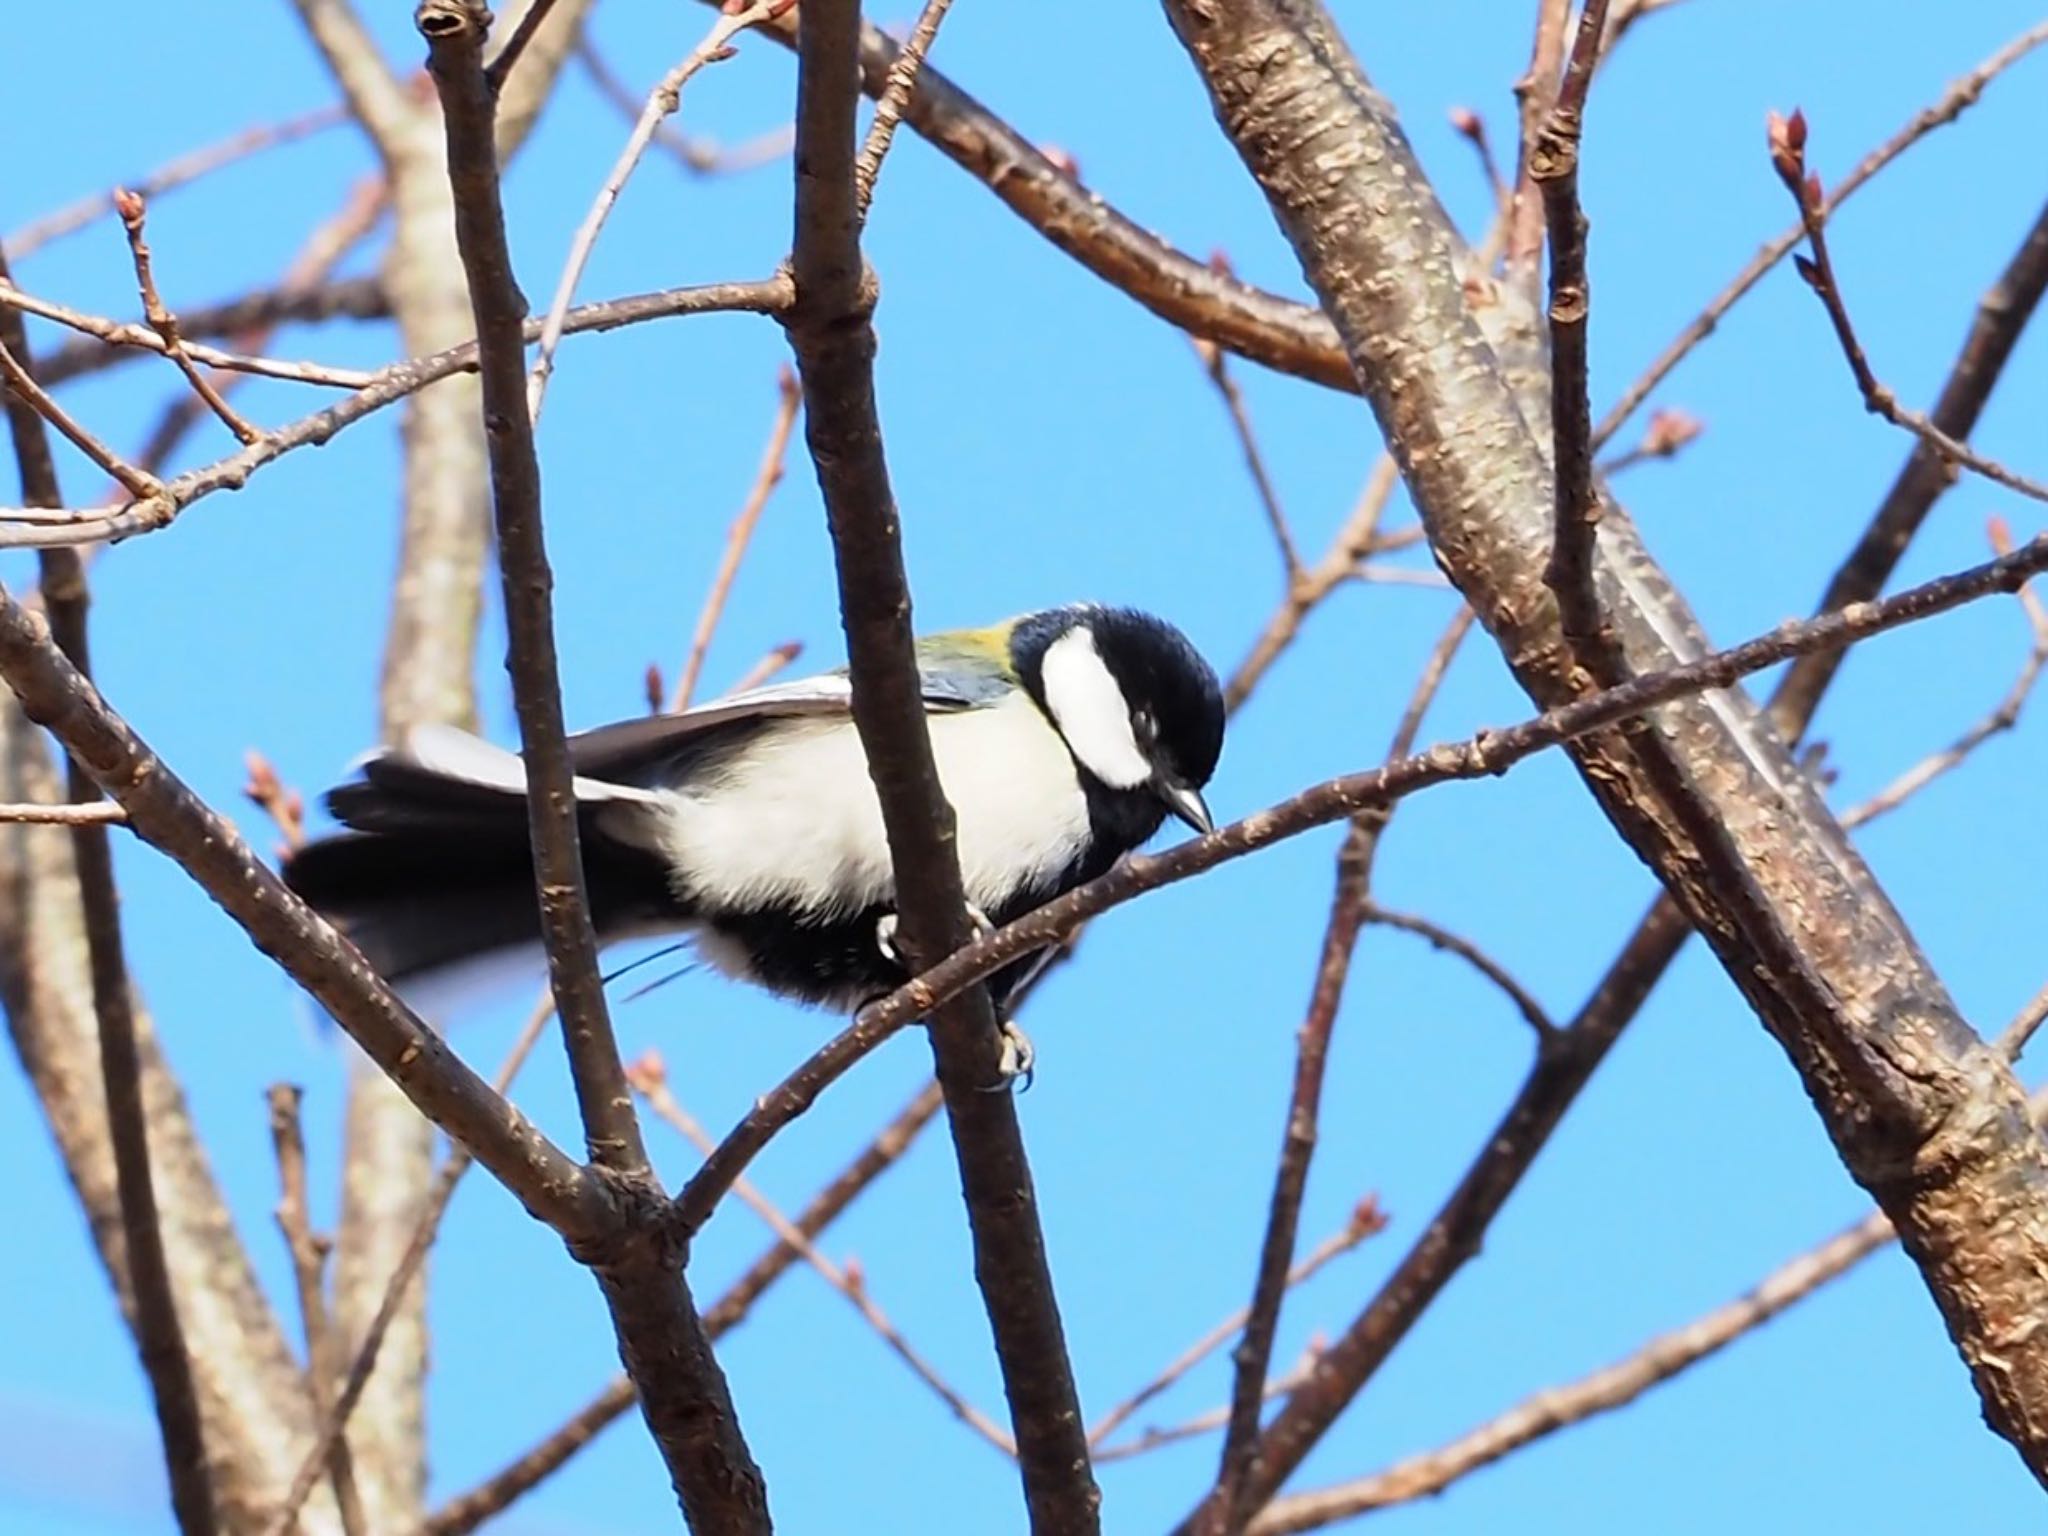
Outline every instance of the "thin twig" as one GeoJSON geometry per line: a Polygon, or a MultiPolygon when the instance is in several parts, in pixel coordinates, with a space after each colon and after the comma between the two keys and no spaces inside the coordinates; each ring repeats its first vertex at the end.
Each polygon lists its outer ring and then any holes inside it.
{"type": "Polygon", "coordinates": [[[916,89],[917,80],[937,30],[953,0],[926,0],[917,20],[888,69],[865,140],[854,164],[857,214],[863,223],[868,215],[876,182],[902,116],[916,89]]]}
{"type": "Polygon", "coordinates": [[[1449,111],[1449,121],[1454,130],[1472,145],[1478,160],[1481,173],[1494,199],[1496,219],[1508,216],[1512,206],[1513,188],[1504,178],[1494,155],[1483,117],[1470,107],[1456,106],[1449,111]]]}
{"type": "Polygon", "coordinates": [[[127,237],[146,320],[163,341],[165,354],[176,364],[195,393],[243,444],[253,443],[262,434],[237,413],[197,367],[182,340],[175,317],[163,301],[154,280],[152,259],[145,232],[146,204],[140,196],[124,190],[116,193],[116,205],[127,237]]]}
{"type": "Polygon", "coordinates": [[[1636,445],[1596,465],[1599,476],[1609,479],[1644,462],[1672,458],[1704,432],[1704,422],[1686,412],[1675,408],[1664,407],[1653,412],[1642,437],[1636,445]]]}
{"type": "MultiPolygon", "coordinates": [[[[186,152],[141,177],[129,179],[124,185],[143,197],[153,199],[267,149],[287,145],[348,121],[347,107],[336,102],[281,121],[249,127],[219,142],[186,152]]],[[[8,233],[3,242],[11,258],[17,260],[45,244],[83,228],[115,210],[116,191],[92,194],[8,233]]]]}
{"type": "MultiPolygon", "coordinates": [[[[1249,1315],[1248,1305],[1231,1314],[1171,1361],[1147,1383],[1102,1416],[1088,1431],[1090,1445],[1099,1447],[1137,1411],[1181,1380],[1186,1374],[1241,1331],[1249,1315]]],[[[1367,1195],[1355,1205],[1345,1225],[1315,1246],[1287,1272],[1288,1288],[1298,1288],[1338,1257],[1353,1250],[1385,1229],[1387,1220],[1374,1195],[1367,1195]]]]}
{"type": "MultiPolygon", "coordinates": [[[[160,481],[122,460],[65,411],[61,405],[38,384],[10,348],[0,344],[0,378],[8,390],[127,489],[131,495],[145,499],[160,496],[164,488],[160,481]]],[[[55,509],[36,509],[45,512],[55,509]]]]}
{"type": "Polygon", "coordinates": [[[699,69],[733,56],[732,41],[740,32],[789,8],[796,0],[752,0],[744,9],[721,14],[690,54],[664,77],[650,94],[630,136],[577,231],[541,328],[535,359],[526,382],[526,408],[531,421],[538,420],[575,289],[603,227],[624,186],[644,154],[658,124],[677,111],[683,86],[699,69]]]}
{"type": "Polygon", "coordinates": [[[486,70],[486,80],[494,97],[502,93],[506,81],[524,51],[546,19],[555,0],[531,0],[512,32],[488,63],[486,70]]]}
{"type": "MultiPolygon", "coordinates": [[[[1195,1525],[1201,1536],[1235,1536],[1252,1512],[1246,1495],[1254,1474],[1261,1408],[1268,1394],[1268,1376],[1299,1232],[1300,1217],[1319,1129],[1318,1120],[1329,1049],[1362,925],[1378,848],[1394,806],[1371,807],[1354,817],[1338,853],[1332,901],[1305,1016],[1297,1035],[1297,1055],[1266,1225],[1243,1333],[1232,1354],[1234,1373],[1228,1424],[1215,1487],[1195,1525]]],[[[1462,605],[1426,660],[1394,732],[1385,761],[1390,764],[1407,756],[1455,654],[1472,626],[1472,611],[1462,605]]]]}
{"type": "Polygon", "coordinates": [[[1242,706],[1282,652],[1293,642],[1308,614],[1332,591],[1349,579],[1360,561],[1378,546],[1376,541],[1387,504],[1399,482],[1399,470],[1391,454],[1382,454],[1375,462],[1355,506],[1318,562],[1289,587],[1250,650],[1223,687],[1226,707],[1233,713],[1242,706]]]}
{"type": "MultiPolygon", "coordinates": [[[[390,204],[388,185],[381,176],[361,178],[336,213],[313,229],[287,268],[280,285],[286,289],[314,290],[324,284],[340,261],[373,230],[390,204]]],[[[170,462],[187,434],[196,429],[208,408],[190,391],[181,391],[168,402],[137,455],[138,465],[157,474],[170,462]]],[[[261,352],[273,340],[275,325],[242,331],[229,338],[242,352],[261,352]]],[[[214,382],[223,394],[230,394],[246,381],[240,372],[220,368],[214,382]]],[[[328,375],[319,381],[343,386],[348,370],[304,369],[288,364],[295,371],[328,375]]],[[[187,341],[185,349],[197,359],[205,350],[187,341]]],[[[360,379],[366,383],[371,375],[361,374],[360,379]]]]}
{"type": "Polygon", "coordinates": [[[1596,541],[1601,504],[1594,480],[1588,386],[1587,329],[1590,299],[1586,247],[1588,224],[1578,198],[1578,171],[1584,112],[1606,22],[1607,0],[1588,0],[1579,21],[1561,86],[1528,155],[1526,172],[1541,194],[1550,247],[1548,312],[1551,358],[1551,405],[1555,507],[1552,546],[1544,578],[1558,605],[1561,634],[1590,678],[1605,685],[1618,681],[1625,671],[1616,637],[1605,633],[1595,579],[1596,541]]]}
{"type": "Polygon", "coordinates": [[[1319,1528],[1352,1516],[1440,1493],[1456,1480],[1544,1436],[1623,1406],[1746,1334],[1844,1272],[1893,1239],[1892,1227],[1882,1214],[1875,1212],[1828,1241],[1771,1273],[1751,1291],[1678,1330],[1655,1339],[1634,1354],[1570,1384],[1536,1393],[1517,1407],[1439,1449],[1401,1461],[1383,1472],[1332,1488],[1276,1499],[1249,1523],[1250,1536],[1280,1536],[1319,1528]]]}
{"type": "MultiPolygon", "coordinates": [[[[629,1379],[621,1375],[559,1427],[484,1482],[451,1499],[426,1522],[421,1536],[462,1536],[496,1515],[560,1468],[608,1424],[630,1408],[636,1399],[629,1379]]],[[[941,1092],[935,1082],[927,1084],[806,1206],[793,1225],[808,1240],[814,1240],[883,1173],[894,1166],[941,1110],[941,1092]]],[[[706,1330],[715,1341],[743,1321],[759,1298],[801,1259],[796,1248],[778,1238],[704,1314],[706,1330]]]]}
{"type": "Polygon", "coordinates": [[[1531,164],[1543,126],[1558,92],[1571,10],[1571,0],[1538,0],[1529,65],[1513,86],[1518,105],[1518,161],[1513,200],[1504,237],[1505,264],[1511,278],[1532,288],[1544,238],[1544,215],[1538,190],[1531,174],[1531,164]]]}
{"type": "MultiPolygon", "coordinates": [[[[1098,1460],[1104,1462],[1125,1460],[1226,1427],[1232,1421],[1232,1405],[1220,1405],[1184,1421],[1166,1426],[1149,1426],[1127,1440],[1103,1445],[1097,1452],[1098,1460]]],[[[1302,1361],[1269,1381],[1263,1391],[1263,1400],[1268,1401],[1286,1395],[1304,1382],[1313,1369],[1321,1345],[1313,1340],[1302,1361]]]]}
{"type": "MultiPolygon", "coordinates": [[[[456,1189],[475,1159],[469,1149],[456,1143],[444,1159],[409,1240],[385,1286],[376,1309],[355,1350],[333,1399],[320,1415],[313,1440],[282,1500],[273,1512],[266,1536],[287,1536],[334,1448],[343,1443],[348,1423],[371,1378],[384,1341],[432,1245],[456,1189]]],[[[552,994],[544,990],[497,1072],[493,1085],[500,1094],[506,1093],[554,1014],[552,994]]]]}
{"type": "Polygon", "coordinates": [[[2009,1061],[2017,1061],[2035,1034],[2048,1020],[2048,986],[2044,986],[2030,1000],[2000,1034],[1996,1042],[1996,1049],[2009,1061]]]}
{"type": "Polygon", "coordinates": [[[1228,370],[1226,353],[1213,343],[1200,338],[1190,338],[1196,352],[1223,402],[1282,559],[1285,580],[1290,593],[1306,579],[1295,541],[1264,460],[1239,386],[1228,370]]]}
{"type": "Polygon", "coordinates": [[[126,822],[126,812],[118,805],[104,800],[81,803],[32,802],[0,804],[0,824],[43,825],[74,827],[88,825],[120,825],[126,822]]]}
{"type": "MultiPolygon", "coordinates": [[[[841,1266],[823,1254],[804,1233],[748,1180],[735,1180],[732,1192],[835,1291],[848,1301],[888,1348],[962,1421],[1001,1453],[1012,1458],[1017,1454],[1011,1437],[970,1402],[910,1345],[871,1296],[857,1265],[841,1266]]],[[[716,1141],[680,1103],[669,1087],[665,1065],[659,1053],[650,1049],[628,1067],[629,1081],[657,1116],[669,1124],[704,1155],[713,1150],[716,1141]]]]}
{"type": "Polygon", "coordinates": [[[1422,937],[1434,948],[1462,959],[1504,994],[1541,1039],[1556,1033],[1558,1028],[1534,996],[1512,973],[1470,940],[1444,926],[1419,915],[1393,910],[1368,900],[1363,917],[1368,925],[1389,927],[1422,937]]]}
{"type": "Polygon", "coordinates": [[[1795,257],[1796,270],[1823,304],[1866,409],[1924,440],[1944,458],[2033,499],[2048,502],[2048,484],[2031,479],[1975,451],[1937,426],[1927,415],[1902,405],[1893,390],[1877,377],[1854,330],[1827,245],[1824,214],[1825,202],[1819,177],[1807,173],[1804,152],[1807,130],[1803,114],[1795,110],[1788,120],[1773,112],[1768,123],[1772,164],[1798,206],[1812,258],[1795,257]]]}
{"type": "MultiPolygon", "coordinates": [[[[125,538],[169,526],[190,504],[223,490],[241,488],[252,474],[290,451],[323,444],[343,429],[445,377],[478,369],[477,350],[473,341],[424,357],[405,360],[378,371],[363,389],[329,407],[264,435],[259,441],[213,463],[134,493],[137,498],[121,506],[74,509],[0,508],[0,547],[48,548],[125,538]]],[[[775,313],[789,301],[790,287],[786,276],[761,281],[704,285],[581,306],[571,313],[564,334],[609,329],[662,317],[714,312],[775,313]]],[[[525,336],[538,335],[538,322],[528,321],[525,336]]]]}
{"type": "MultiPolygon", "coordinates": [[[[701,176],[741,171],[767,164],[788,154],[793,141],[793,126],[785,125],[728,149],[698,137],[683,134],[664,122],[654,130],[653,144],[670,154],[686,171],[701,176]]],[[[586,27],[576,41],[574,52],[600,93],[630,122],[637,121],[645,99],[644,94],[627,86],[598,50],[586,27]]]]}
{"type": "Polygon", "coordinates": [[[693,697],[713,637],[723,613],[736,575],[766,504],[783,478],[787,448],[802,399],[793,373],[785,366],[777,376],[778,408],[766,448],[743,505],[730,526],[719,566],[696,623],[691,647],[669,707],[678,712],[686,708],[693,697]]]}
{"type": "MultiPolygon", "coordinates": [[[[331,1244],[313,1231],[307,1194],[306,1156],[301,1119],[302,1091],[296,1086],[276,1083],[268,1091],[270,1124],[281,1189],[274,1215],[292,1262],[306,1348],[306,1383],[316,1420],[324,1420],[332,1409],[333,1386],[338,1373],[337,1344],[325,1296],[325,1267],[331,1244]]],[[[365,1536],[368,1528],[345,1436],[337,1436],[327,1450],[326,1464],[346,1536],[365,1536]]]]}
{"type": "MultiPolygon", "coordinates": [[[[144,326],[95,316],[26,293],[10,284],[0,284],[0,304],[30,313],[112,345],[166,354],[169,348],[161,334],[144,326]]],[[[213,367],[291,381],[347,389],[362,389],[376,377],[373,373],[308,362],[292,362],[231,351],[188,340],[181,344],[189,357],[213,367]]]]}
{"type": "MultiPolygon", "coordinates": [[[[1892,811],[1940,777],[1956,769],[1988,741],[2015,728],[2030,697],[2048,665],[2048,613],[2029,584],[2017,593],[2032,630],[2033,642],[2014,681],[1997,704],[1946,747],[1926,757],[1902,773],[1862,803],[1845,812],[1841,819],[1846,830],[1860,827],[1892,811]]],[[[2009,535],[1995,522],[1992,542],[1995,550],[2002,555],[2011,551],[2009,535]]]]}
{"type": "Polygon", "coordinates": [[[772,648],[735,680],[728,691],[738,693],[760,686],[788,667],[803,653],[803,641],[791,640],[772,648]]]}
{"type": "MultiPolygon", "coordinates": [[[[133,1311],[131,1327],[158,1421],[173,1510],[182,1536],[215,1536],[220,1517],[190,1354],[173,1284],[153,1172],[150,1115],[144,1092],[141,1050],[124,946],[111,846],[105,824],[81,820],[71,832],[78,905],[87,954],[102,1103],[115,1176],[115,1196],[133,1311]]],[[[0,588],[0,618],[25,622],[42,657],[76,690],[92,693],[85,562],[73,551],[52,551],[38,557],[45,617],[28,614],[0,588]]],[[[0,311],[0,359],[13,392],[0,391],[25,500],[48,507],[61,504],[61,489],[44,424],[54,403],[29,378],[32,357],[24,323],[14,311],[0,311]]],[[[99,799],[100,791],[85,756],[67,739],[66,798],[79,806],[99,799]]],[[[0,249],[0,282],[11,278],[4,251],[0,249]]]]}
{"type": "Polygon", "coordinates": [[[1845,646],[1999,592],[2011,592],[2048,566],[2048,534],[2007,556],[1874,601],[1788,623],[1743,644],[1667,670],[1633,676],[1628,682],[1506,727],[1402,758],[1383,767],[1322,782],[1237,822],[1156,855],[1141,855],[959,949],[862,1011],[852,1023],[759,1100],[676,1197],[676,1219],[685,1232],[695,1232],[751,1158],[855,1063],[905,1026],[1016,959],[1058,942],[1084,922],[1145,893],[1190,878],[1231,860],[1441,783],[1494,776],[1534,754],[1682,697],[1733,685],[1743,677],[1797,656],[1845,646]]]}
{"type": "MultiPolygon", "coordinates": [[[[1915,113],[1895,134],[1867,154],[1825,197],[1820,217],[1829,218],[1875,175],[1937,128],[1952,123],[1979,100],[1986,85],[2048,40],[2048,20],[2027,29],[1950,85],[1934,103],[1915,113]]],[[[1699,343],[1714,332],[1722,318],[1799,243],[1806,230],[1803,218],[1766,242],[1733,279],[1688,323],[1606,413],[1594,430],[1592,441],[1596,450],[1608,443],[1626,421],[1699,343]]]]}

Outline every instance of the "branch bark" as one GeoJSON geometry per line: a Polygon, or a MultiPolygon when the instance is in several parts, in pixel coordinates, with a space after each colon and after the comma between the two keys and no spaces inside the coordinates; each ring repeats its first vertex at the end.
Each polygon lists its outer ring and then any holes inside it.
{"type": "MultiPolygon", "coordinates": [[[[182,1536],[213,1536],[219,1522],[191,1359],[170,1270],[154,1178],[135,1010],[129,988],[108,826],[102,822],[81,822],[70,832],[89,973],[100,1075],[129,1283],[130,1325],[154,1402],[174,1511],[182,1536]]],[[[84,562],[74,549],[43,552],[38,564],[45,612],[54,643],[81,674],[89,675],[88,592],[84,562]]],[[[8,391],[5,409],[25,500],[30,506],[59,507],[63,499],[44,421],[27,397],[8,391]]],[[[0,310],[0,356],[13,356],[24,369],[33,366],[20,313],[0,310]]],[[[99,790],[76,758],[67,760],[67,798],[76,805],[99,801],[99,790]]],[[[12,278],[0,253],[0,281],[12,278]]]]}
{"type": "MultiPolygon", "coordinates": [[[[460,375],[408,396],[403,427],[403,496],[398,558],[379,691],[380,728],[387,743],[424,723],[475,724],[474,672],[489,535],[480,384],[460,375]]],[[[458,346],[475,333],[455,231],[445,140],[438,110],[403,91],[347,0],[297,0],[302,16],[386,170],[394,213],[393,237],[381,274],[406,356],[425,356],[458,346]]],[[[400,1264],[433,1181],[432,1130],[381,1072],[352,1072],[345,1115],[342,1208],[335,1276],[335,1310],[344,1338],[361,1339],[382,1307],[386,1283],[400,1264]]],[[[420,1279],[392,1319],[354,1422],[358,1473],[375,1529],[410,1527],[422,1517],[425,1493],[426,1282],[420,1279]]],[[[591,0],[531,1],[508,8],[506,49],[516,37],[518,70],[501,72],[494,133],[501,158],[515,155],[551,93],[591,0]]]]}
{"type": "Polygon", "coordinates": [[[682,1273],[682,1249],[665,1217],[667,1204],[649,1165],[604,997],[583,874],[552,627],[551,578],[542,533],[539,467],[525,397],[523,302],[511,265],[499,192],[493,97],[482,53],[490,15],[478,0],[423,0],[414,13],[444,113],[456,232],[478,339],[483,408],[510,645],[508,658],[527,774],[529,824],[549,971],[593,1168],[621,1205],[627,1221],[601,1245],[571,1245],[596,1276],[611,1312],[622,1355],[690,1526],[699,1533],[764,1533],[770,1528],[765,1491],[682,1273]]]}
{"type": "MultiPolygon", "coordinates": [[[[831,527],[848,649],[854,717],[879,799],[894,868],[900,947],[915,964],[964,946],[971,934],[954,841],[954,819],[935,770],[914,654],[910,601],[874,395],[872,289],[859,249],[861,210],[855,172],[860,23],[856,0],[810,0],[798,9],[797,214],[791,266],[797,294],[787,325],[803,385],[806,434],[831,527]]],[[[976,1267],[1008,1396],[1031,1527],[1035,1533],[1091,1533],[1099,1529],[1099,1502],[1015,1108],[1000,1085],[998,1025],[985,989],[977,987],[931,1014],[929,1034],[950,1123],[975,1250],[976,1267]]]]}
{"type": "MultiPolygon", "coordinates": [[[[2048,1473],[2048,1337],[2014,1337],[2004,1320],[2048,1307],[2048,1161],[2009,1069],[1970,1032],[1888,902],[1785,749],[1743,698],[1719,694],[1659,710],[1653,728],[1584,739],[1572,751],[1602,808],[1678,899],[1799,1069],[1847,1166],[1894,1220],[1969,1364],[1989,1417],[2040,1476],[2048,1473]]],[[[1454,235],[1384,102],[1370,87],[1321,9],[1307,0],[1263,0],[1223,9],[1194,0],[1167,0],[1167,11],[1209,89],[1221,123],[1257,179],[1338,328],[1381,426],[1394,446],[1440,562],[1462,588],[1532,697],[1553,704],[1577,689],[1541,566],[1553,501],[1550,466],[1480,334],[1454,271],[1454,235]]],[[[1594,565],[1602,601],[1633,670],[1657,669],[1703,648],[1696,623],[1612,507],[1602,521],[1594,565]]],[[[1342,1407],[1310,1384],[1262,1437],[1264,1493],[1278,1486],[1342,1407]]],[[[1345,1372],[1341,1341],[1316,1368],[1325,1380],[1345,1372]]]]}

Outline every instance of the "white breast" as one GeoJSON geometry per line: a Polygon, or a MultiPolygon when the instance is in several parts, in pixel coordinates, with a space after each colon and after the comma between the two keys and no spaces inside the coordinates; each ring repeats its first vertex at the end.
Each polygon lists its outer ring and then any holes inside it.
{"type": "MultiPolygon", "coordinates": [[[[808,913],[840,916],[891,900],[890,863],[880,811],[852,722],[840,719],[778,724],[727,773],[684,794],[664,794],[656,812],[655,843],[672,863],[679,892],[711,907],[743,908],[782,903],[808,913]]],[[[1064,743],[1022,692],[993,706],[928,717],[940,782],[956,812],[960,863],[969,900],[993,909],[1024,886],[1044,888],[1085,847],[1089,830],[1086,802],[1064,743]]]]}

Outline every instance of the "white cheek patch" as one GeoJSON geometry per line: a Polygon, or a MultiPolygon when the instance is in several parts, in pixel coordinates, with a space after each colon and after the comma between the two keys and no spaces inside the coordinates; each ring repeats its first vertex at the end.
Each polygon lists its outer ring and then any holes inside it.
{"type": "Polygon", "coordinates": [[[1154,772],[1135,740],[1127,699],[1099,653],[1093,633],[1084,625],[1073,629],[1053,643],[1043,656],[1041,676],[1047,705],[1072,752],[1104,784],[1117,789],[1134,788],[1150,780],[1154,772]]]}

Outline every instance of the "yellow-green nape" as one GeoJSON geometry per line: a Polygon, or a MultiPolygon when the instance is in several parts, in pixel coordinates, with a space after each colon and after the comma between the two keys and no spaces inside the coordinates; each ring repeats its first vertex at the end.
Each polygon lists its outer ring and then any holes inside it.
{"type": "Polygon", "coordinates": [[[1010,657],[1011,636],[1023,616],[1019,615],[985,627],[938,632],[925,637],[919,643],[919,649],[929,654],[941,654],[966,658],[977,658],[997,663],[1007,668],[1010,657]]]}

